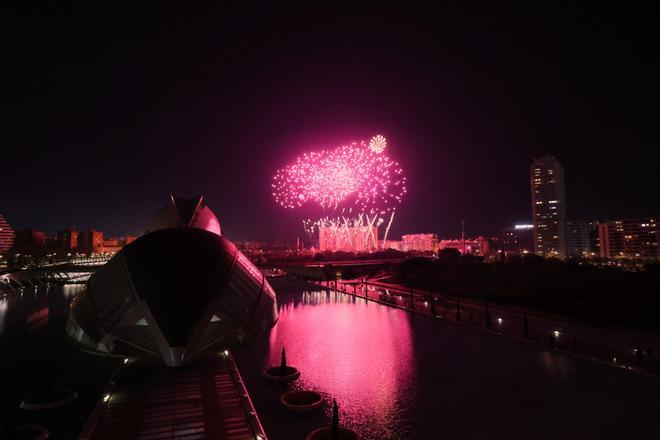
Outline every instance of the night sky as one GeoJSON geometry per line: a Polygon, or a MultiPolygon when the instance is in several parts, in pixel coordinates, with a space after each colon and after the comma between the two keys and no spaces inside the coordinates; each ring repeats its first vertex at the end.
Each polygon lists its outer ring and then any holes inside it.
{"type": "Polygon", "coordinates": [[[288,211],[274,204],[270,189],[272,173],[304,151],[384,134],[388,139],[388,151],[407,171],[409,193],[398,213],[390,237],[410,232],[436,232],[445,238],[459,236],[461,218],[466,220],[467,235],[496,234],[505,226],[531,219],[528,167],[535,156],[556,155],[566,169],[569,219],[629,217],[660,214],[659,180],[660,52],[656,12],[608,2],[537,6],[527,9],[472,5],[429,10],[389,6],[356,8],[235,10],[219,5],[212,9],[184,9],[184,1],[172,7],[122,9],[88,2],[66,7],[58,2],[51,7],[35,7],[3,14],[4,127],[0,153],[0,211],[15,228],[33,227],[52,232],[65,226],[92,227],[117,235],[142,232],[171,191],[185,196],[203,192],[229,239],[292,239],[303,234],[300,220],[312,214],[306,210],[288,211]]]}

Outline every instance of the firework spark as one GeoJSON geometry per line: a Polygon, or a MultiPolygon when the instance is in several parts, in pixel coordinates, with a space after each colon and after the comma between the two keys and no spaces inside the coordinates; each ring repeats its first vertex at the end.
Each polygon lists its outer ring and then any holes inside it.
{"type": "Polygon", "coordinates": [[[345,209],[354,206],[369,214],[383,214],[393,211],[406,192],[406,179],[401,168],[397,163],[382,153],[386,145],[386,140],[381,134],[372,138],[369,144],[362,142],[338,147],[334,149],[307,153],[297,158],[296,161],[277,171],[272,182],[273,195],[277,203],[286,208],[295,208],[310,203],[315,203],[324,208],[336,209],[340,207],[345,209]]]}
{"type": "Polygon", "coordinates": [[[379,135],[374,136],[370,141],[369,146],[372,151],[379,154],[383,152],[387,145],[387,142],[385,137],[379,134],[379,135]]]}

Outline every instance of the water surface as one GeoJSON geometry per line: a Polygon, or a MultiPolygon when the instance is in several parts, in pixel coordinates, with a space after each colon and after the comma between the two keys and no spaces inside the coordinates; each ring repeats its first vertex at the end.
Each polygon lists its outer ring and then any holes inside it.
{"type": "Polygon", "coordinates": [[[656,439],[660,433],[655,419],[660,410],[660,381],[619,369],[539,349],[530,345],[436,319],[372,303],[348,295],[321,290],[295,281],[277,280],[272,283],[277,290],[280,310],[279,320],[267,338],[234,352],[265,429],[271,439],[302,439],[312,428],[329,423],[329,409],[311,417],[287,414],[276,402],[287,387],[265,383],[259,372],[270,365],[279,364],[281,348],[285,345],[289,363],[302,371],[302,377],[291,387],[316,390],[339,403],[342,423],[355,429],[368,439],[442,438],[528,438],[543,439],[566,438],[628,438],[638,435],[656,439]]]}

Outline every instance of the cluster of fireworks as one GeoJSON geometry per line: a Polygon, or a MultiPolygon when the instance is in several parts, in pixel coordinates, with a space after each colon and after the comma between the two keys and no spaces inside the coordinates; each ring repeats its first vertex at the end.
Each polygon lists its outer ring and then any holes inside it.
{"type": "MultiPolygon", "coordinates": [[[[335,217],[323,217],[317,220],[308,219],[303,221],[303,226],[305,231],[313,242],[316,242],[316,237],[320,235],[322,229],[327,229],[335,239],[335,243],[341,243],[340,248],[354,250],[359,249],[370,250],[374,250],[378,248],[378,241],[375,229],[382,225],[385,220],[376,214],[370,215],[366,213],[361,213],[356,217],[352,217],[343,215],[335,217]]],[[[385,234],[386,237],[394,215],[392,210],[385,234]]]]}
{"type": "Polygon", "coordinates": [[[361,229],[377,248],[377,241],[372,231],[374,226],[378,227],[385,221],[382,216],[390,215],[389,222],[385,234],[386,239],[396,207],[401,201],[406,192],[406,179],[400,166],[383,153],[388,143],[382,135],[376,135],[368,143],[364,141],[341,146],[334,149],[306,153],[287,166],[278,170],[275,175],[272,183],[273,195],[277,203],[286,208],[298,208],[310,203],[321,207],[330,214],[316,221],[308,220],[303,222],[306,231],[313,237],[316,230],[323,227],[330,228],[338,234],[348,234],[350,230],[361,229]]]}

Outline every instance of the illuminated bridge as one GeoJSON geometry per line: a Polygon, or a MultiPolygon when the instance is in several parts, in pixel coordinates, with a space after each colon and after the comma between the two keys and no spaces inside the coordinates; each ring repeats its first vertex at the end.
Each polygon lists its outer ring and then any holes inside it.
{"type": "Polygon", "coordinates": [[[8,273],[0,275],[0,288],[3,287],[8,290],[17,290],[23,288],[32,288],[38,285],[53,284],[81,284],[87,281],[92,274],[109,260],[111,256],[104,255],[102,256],[77,256],[59,260],[55,260],[34,266],[21,271],[8,273]]]}
{"type": "Polygon", "coordinates": [[[367,275],[372,275],[387,269],[393,265],[401,263],[404,259],[396,259],[349,260],[329,261],[307,262],[280,262],[261,265],[259,268],[268,275],[275,275],[281,273],[297,276],[307,279],[318,280],[325,280],[339,278],[352,279],[367,275]]]}

